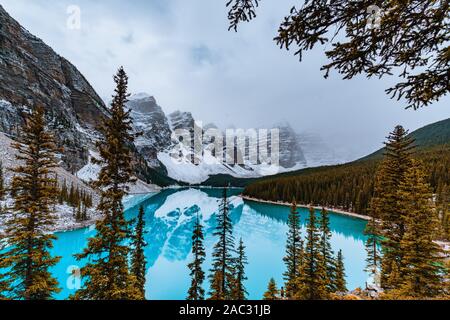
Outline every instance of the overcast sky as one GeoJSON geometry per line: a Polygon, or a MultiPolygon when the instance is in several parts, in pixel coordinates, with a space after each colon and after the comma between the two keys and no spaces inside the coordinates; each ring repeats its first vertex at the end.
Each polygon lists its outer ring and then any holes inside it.
{"type": "Polygon", "coordinates": [[[129,74],[131,93],[146,92],[154,96],[166,112],[178,110],[191,111],[197,120],[216,123],[220,127],[234,126],[243,128],[262,127],[271,128],[274,124],[287,121],[299,132],[306,131],[320,132],[324,138],[337,148],[345,150],[353,157],[362,156],[378,148],[389,131],[398,123],[412,130],[450,117],[450,101],[448,97],[429,107],[418,111],[404,110],[404,104],[389,99],[384,90],[394,83],[394,79],[368,80],[363,77],[345,81],[335,72],[326,81],[320,68],[326,61],[322,49],[309,52],[302,63],[289,52],[280,50],[272,40],[283,17],[298,0],[262,1],[257,19],[251,23],[242,25],[238,33],[228,32],[226,0],[77,0],[0,0],[4,8],[30,32],[41,38],[57,52],[71,61],[87,78],[103,99],[109,99],[113,89],[112,75],[121,64],[129,74]],[[75,30],[67,28],[67,7],[76,4],[81,10],[81,29],[75,30]]]}

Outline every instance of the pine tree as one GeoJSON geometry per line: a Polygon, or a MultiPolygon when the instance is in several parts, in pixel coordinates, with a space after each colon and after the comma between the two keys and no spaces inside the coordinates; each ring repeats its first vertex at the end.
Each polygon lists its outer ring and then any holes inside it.
{"type": "Polygon", "coordinates": [[[59,197],[59,204],[61,204],[61,206],[64,202],[68,202],[68,194],[67,183],[65,179],[64,180],[63,185],[62,185],[59,197]]]}
{"type": "Polygon", "coordinates": [[[237,249],[237,256],[235,260],[234,269],[234,280],[233,287],[231,293],[231,300],[239,300],[241,301],[246,299],[248,293],[243,282],[247,280],[245,273],[245,267],[248,263],[247,257],[245,253],[245,246],[241,237],[239,245],[237,249]]]}
{"type": "Polygon", "coordinates": [[[280,299],[280,292],[277,287],[275,280],[272,278],[271,278],[268,285],[268,289],[264,294],[263,300],[269,301],[273,300],[277,300],[280,299]]]}
{"type": "Polygon", "coordinates": [[[334,253],[331,246],[331,240],[332,236],[329,224],[330,224],[328,211],[323,208],[321,211],[320,226],[320,232],[321,236],[320,238],[321,262],[322,266],[326,271],[326,276],[325,280],[327,283],[327,289],[329,293],[337,292],[336,266],[335,264],[334,253]]]}
{"type": "Polygon", "coordinates": [[[74,184],[72,182],[68,197],[68,202],[72,207],[76,207],[77,206],[76,195],[74,184]]]}
{"type": "Polygon", "coordinates": [[[0,161],[0,201],[4,200],[6,192],[5,190],[4,177],[3,168],[3,164],[1,160],[0,161]]]}
{"type": "Polygon", "coordinates": [[[303,242],[301,236],[301,229],[300,216],[297,209],[297,205],[295,199],[293,200],[288,220],[288,224],[289,230],[287,235],[286,254],[283,260],[284,260],[287,270],[284,274],[285,284],[285,292],[287,299],[292,298],[298,289],[297,286],[297,279],[299,276],[299,272],[302,261],[303,253],[303,242]]]}
{"type": "Polygon", "coordinates": [[[420,162],[414,161],[411,167],[406,174],[405,181],[401,184],[399,192],[401,196],[400,206],[405,217],[406,231],[401,241],[402,259],[402,270],[399,270],[403,276],[399,291],[401,295],[417,298],[431,297],[435,297],[442,294],[443,272],[443,252],[440,247],[433,241],[437,228],[437,218],[434,213],[432,201],[432,192],[424,173],[420,162]]]}
{"type": "Polygon", "coordinates": [[[328,294],[326,278],[326,270],[321,262],[322,256],[320,244],[321,237],[317,225],[315,212],[314,208],[310,208],[310,211],[306,235],[306,245],[304,251],[303,260],[300,271],[300,274],[297,280],[298,282],[298,290],[294,297],[295,299],[302,300],[320,300],[328,298],[328,294]]]}
{"type": "Polygon", "coordinates": [[[234,258],[233,260],[234,246],[234,238],[232,232],[232,223],[229,214],[229,206],[227,193],[227,189],[224,188],[223,193],[223,197],[219,212],[217,216],[217,226],[213,235],[219,238],[213,250],[213,262],[210,277],[210,300],[227,300],[231,299],[231,291],[234,280],[233,278],[234,274],[233,270],[234,258]]]}
{"type": "Polygon", "coordinates": [[[446,183],[438,187],[436,203],[439,216],[441,223],[442,237],[445,239],[450,239],[450,188],[446,183]]]}
{"type": "Polygon", "coordinates": [[[87,207],[85,203],[83,206],[82,213],[81,218],[82,216],[82,221],[86,221],[89,220],[88,214],[87,211],[87,207]]]}
{"type": "Polygon", "coordinates": [[[408,169],[411,166],[414,140],[408,137],[408,133],[402,126],[397,126],[387,139],[384,159],[377,173],[374,189],[374,196],[371,203],[371,212],[375,217],[379,217],[382,222],[381,226],[383,239],[382,244],[382,250],[383,256],[381,264],[381,284],[384,289],[393,289],[398,287],[402,280],[402,268],[401,264],[403,253],[400,247],[400,243],[406,230],[405,223],[405,218],[400,206],[401,197],[398,191],[408,169]],[[393,277],[389,276],[395,263],[398,274],[393,277]],[[391,279],[396,279],[396,282],[392,282],[391,279]]]}
{"type": "Polygon", "coordinates": [[[188,292],[188,296],[187,300],[204,300],[205,296],[205,291],[203,288],[203,283],[205,279],[205,274],[202,268],[206,256],[205,249],[203,243],[204,239],[203,228],[200,221],[198,214],[192,238],[192,251],[194,259],[188,266],[191,271],[190,275],[191,277],[191,286],[188,292]]]}
{"type": "MultiPolygon", "coordinates": [[[[6,295],[11,289],[11,285],[10,281],[4,273],[3,275],[0,271],[0,301],[8,299],[6,295]]],[[[4,244],[4,237],[0,236],[0,251],[2,251],[5,249],[2,244],[3,242],[4,244]]],[[[0,260],[0,270],[2,270],[6,268],[5,261],[1,259],[0,260]]]]}
{"type": "Polygon", "coordinates": [[[347,290],[345,276],[345,271],[344,260],[342,252],[342,250],[341,249],[338,253],[336,263],[335,284],[335,292],[345,293],[347,290]]]}
{"type": "Polygon", "coordinates": [[[139,300],[145,300],[146,269],[146,260],[145,256],[144,249],[147,245],[144,239],[144,235],[146,234],[145,227],[145,223],[144,216],[145,214],[144,209],[141,205],[139,212],[132,245],[133,249],[131,261],[131,273],[135,276],[136,280],[136,287],[140,290],[140,295],[139,300]]]}
{"type": "Polygon", "coordinates": [[[57,190],[53,179],[49,178],[50,174],[56,166],[55,154],[57,150],[54,141],[53,136],[46,131],[43,108],[37,107],[27,119],[24,128],[21,143],[14,143],[13,147],[18,151],[16,158],[20,164],[13,169],[14,175],[11,185],[11,189],[14,196],[13,217],[6,224],[6,231],[9,248],[6,252],[0,255],[0,261],[8,270],[6,276],[13,285],[10,292],[11,298],[22,300],[43,300],[52,299],[53,294],[60,291],[57,280],[53,278],[49,270],[58,262],[60,258],[51,256],[50,251],[53,245],[52,241],[57,238],[49,232],[57,219],[51,209],[57,198],[57,190]]]}
{"type": "Polygon", "coordinates": [[[367,255],[366,262],[366,267],[365,271],[369,273],[373,279],[376,284],[379,285],[378,281],[381,261],[381,256],[380,247],[382,239],[381,223],[376,211],[372,210],[369,210],[370,219],[367,224],[364,232],[367,237],[366,244],[365,243],[367,255]]]}
{"type": "Polygon", "coordinates": [[[100,201],[96,209],[105,217],[96,223],[96,235],[89,240],[87,248],[80,254],[76,255],[77,260],[88,259],[88,263],[81,269],[81,275],[84,281],[84,287],[76,292],[74,299],[89,300],[117,300],[140,299],[142,295],[140,289],[134,287],[136,279],[129,269],[128,260],[130,253],[130,249],[126,242],[132,238],[130,222],[125,220],[122,200],[129,190],[127,185],[134,182],[132,164],[132,155],[129,147],[133,142],[136,135],[132,134],[133,130],[129,111],[124,110],[128,96],[127,92],[128,78],[124,70],[120,68],[114,78],[116,87],[110,111],[110,117],[104,119],[100,129],[101,137],[96,144],[101,158],[92,161],[101,167],[98,179],[94,184],[100,191],[100,201]]]}

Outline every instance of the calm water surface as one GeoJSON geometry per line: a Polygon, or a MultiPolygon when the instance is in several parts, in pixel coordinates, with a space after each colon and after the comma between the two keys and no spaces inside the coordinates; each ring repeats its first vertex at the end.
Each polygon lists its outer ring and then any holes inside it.
{"type": "MultiPolygon", "coordinates": [[[[147,286],[147,298],[161,300],[184,299],[190,284],[189,272],[187,265],[191,260],[191,236],[197,213],[201,215],[205,229],[205,245],[208,257],[203,269],[209,270],[211,262],[211,251],[216,239],[211,235],[216,224],[215,215],[221,200],[222,190],[202,189],[176,189],[164,191],[150,197],[135,197],[128,203],[127,218],[136,218],[140,204],[144,207],[147,231],[146,240],[149,244],[145,252],[148,261],[147,286]]],[[[248,278],[246,285],[250,299],[261,299],[270,278],[274,277],[279,285],[282,284],[282,275],[285,269],[282,259],[285,252],[286,234],[288,230],[286,223],[289,212],[289,207],[249,202],[245,202],[237,196],[241,190],[230,190],[232,196],[230,200],[232,208],[231,214],[236,242],[241,237],[246,245],[249,264],[246,270],[248,278]]],[[[364,246],[365,237],[363,233],[366,222],[361,220],[331,213],[330,219],[332,234],[332,247],[336,251],[342,248],[344,255],[349,290],[364,285],[368,275],[363,271],[366,257],[364,246]]],[[[60,263],[51,270],[60,283],[62,290],[55,298],[64,299],[75,292],[76,280],[71,275],[71,270],[83,264],[73,259],[73,254],[80,253],[87,243],[87,239],[96,233],[91,228],[57,234],[53,255],[63,256],[60,263]]],[[[307,209],[299,209],[304,227],[308,213],[307,209]]],[[[205,288],[208,289],[208,284],[205,280],[205,288]]]]}

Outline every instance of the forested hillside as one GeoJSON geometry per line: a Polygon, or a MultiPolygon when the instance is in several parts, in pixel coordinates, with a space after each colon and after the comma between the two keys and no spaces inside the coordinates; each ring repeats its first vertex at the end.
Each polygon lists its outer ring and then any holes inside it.
{"type": "MultiPolygon", "coordinates": [[[[366,158],[347,164],[335,166],[313,168],[263,179],[255,182],[247,186],[244,192],[246,196],[267,200],[291,202],[294,195],[299,203],[340,208],[362,214],[366,214],[373,192],[374,176],[376,169],[382,158],[382,150],[366,158]]],[[[439,199],[447,198],[441,193],[448,193],[450,182],[450,119],[427,126],[418,130],[410,135],[416,139],[417,152],[415,157],[422,160],[426,166],[430,182],[439,199]]]]}

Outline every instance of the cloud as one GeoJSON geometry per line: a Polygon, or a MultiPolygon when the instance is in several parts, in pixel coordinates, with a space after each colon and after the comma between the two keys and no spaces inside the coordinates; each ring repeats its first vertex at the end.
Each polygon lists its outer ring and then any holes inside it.
{"type": "Polygon", "coordinates": [[[260,5],[258,18],[251,23],[242,25],[238,33],[227,31],[228,24],[225,0],[161,0],[124,2],[117,0],[90,1],[86,0],[34,0],[2,0],[5,9],[31,32],[41,38],[77,66],[103,98],[108,100],[113,91],[112,77],[118,66],[124,65],[130,76],[130,90],[134,92],[147,92],[154,95],[167,113],[179,109],[190,111],[204,123],[213,122],[222,127],[232,125],[245,128],[267,126],[287,119],[298,132],[306,130],[320,132],[328,141],[354,157],[365,154],[379,147],[388,131],[399,123],[413,129],[450,116],[449,98],[420,111],[403,110],[401,103],[391,100],[383,91],[393,84],[393,79],[369,80],[361,76],[345,82],[336,72],[326,81],[320,68],[326,61],[322,48],[309,52],[302,63],[289,52],[280,50],[273,41],[279,23],[292,5],[288,0],[266,1],[260,5]],[[74,3],[81,8],[81,30],[71,30],[66,27],[66,8],[74,3]]]}

